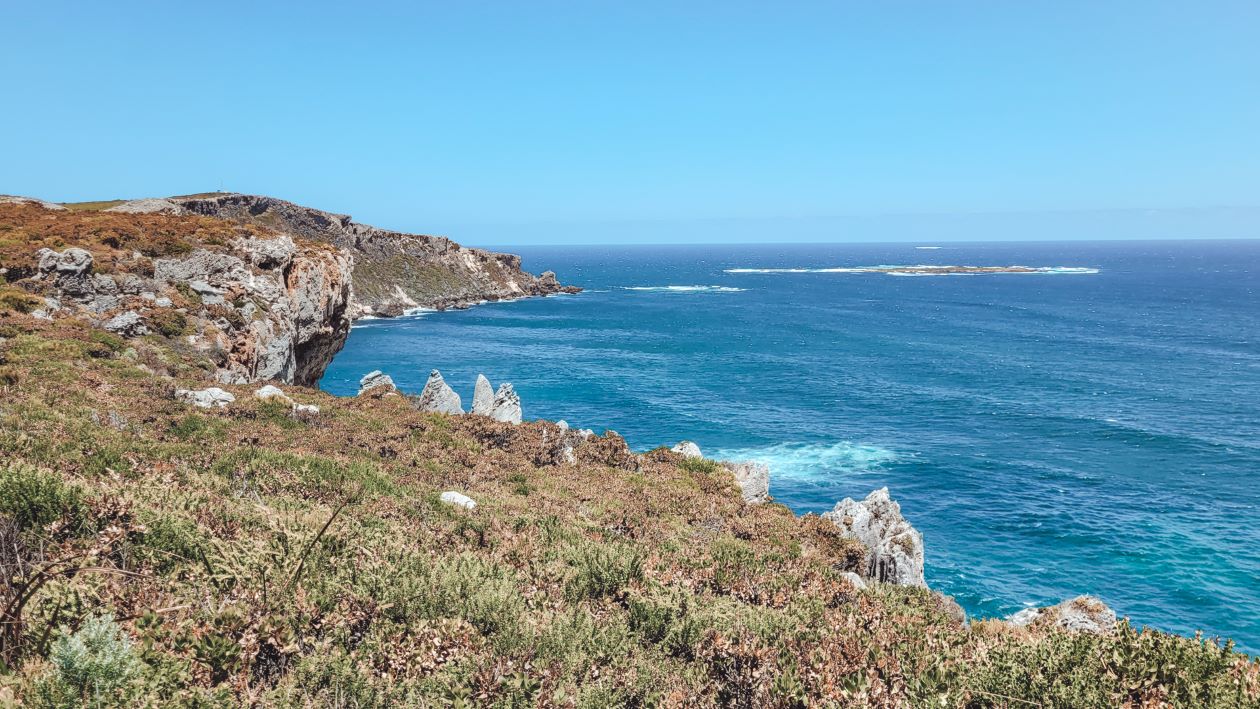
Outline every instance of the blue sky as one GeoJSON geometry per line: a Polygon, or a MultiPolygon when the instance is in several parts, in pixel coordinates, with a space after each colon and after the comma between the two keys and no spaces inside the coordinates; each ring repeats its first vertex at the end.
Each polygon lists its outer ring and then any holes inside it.
{"type": "Polygon", "coordinates": [[[633,2],[255,3],[9,2],[0,9],[0,60],[6,76],[0,191],[65,201],[226,190],[271,194],[393,228],[444,234],[473,243],[1020,238],[1260,237],[1260,2],[633,2]]]}

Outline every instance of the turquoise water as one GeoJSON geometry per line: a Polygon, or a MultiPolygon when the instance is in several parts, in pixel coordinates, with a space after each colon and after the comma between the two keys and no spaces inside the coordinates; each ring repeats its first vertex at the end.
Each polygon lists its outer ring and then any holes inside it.
{"type": "Polygon", "coordinates": [[[798,512],[817,512],[886,484],[926,540],[928,584],[956,597],[973,615],[995,616],[1085,593],[1095,593],[1132,620],[1175,632],[1233,636],[1244,650],[1260,652],[1260,241],[944,245],[938,250],[899,245],[518,248],[530,270],[552,269],[587,292],[358,324],[321,384],[333,394],[354,394],[359,376],[380,367],[405,390],[420,391],[430,368],[439,368],[468,403],[477,372],[516,385],[527,418],[565,419],[575,426],[617,430],[638,450],[694,439],[709,457],[760,458],[772,467],[772,495],[798,512]],[[1083,269],[1056,273],[910,277],[834,270],[883,264],[1023,265],[1083,269]]]}

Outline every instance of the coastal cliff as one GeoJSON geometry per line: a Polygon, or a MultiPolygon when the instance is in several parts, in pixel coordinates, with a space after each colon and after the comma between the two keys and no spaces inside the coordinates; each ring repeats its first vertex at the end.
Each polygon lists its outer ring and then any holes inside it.
{"type": "Polygon", "coordinates": [[[66,206],[24,197],[0,198],[0,226],[5,237],[0,263],[5,283],[43,301],[32,310],[42,318],[81,317],[125,338],[159,333],[196,352],[217,381],[231,383],[273,380],[314,385],[346,340],[352,320],[366,315],[393,316],[418,307],[442,309],[468,306],[482,301],[575,292],[548,272],[536,277],[520,269],[520,257],[464,247],[445,238],[397,233],[355,223],[350,218],[267,197],[231,194],[122,201],[66,206]]]}
{"type": "Polygon", "coordinates": [[[443,309],[464,307],[481,302],[579,291],[576,287],[560,285],[552,271],[536,276],[522,270],[520,256],[465,247],[447,238],[392,231],[354,222],[350,216],[327,212],[271,197],[230,193],[216,193],[186,197],[136,200],[107,208],[115,212],[155,212],[177,215],[202,215],[266,227],[306,240],[331,244],[354,255],[354,303],[351,315],[395,316],[413,308],[443,309]]]}

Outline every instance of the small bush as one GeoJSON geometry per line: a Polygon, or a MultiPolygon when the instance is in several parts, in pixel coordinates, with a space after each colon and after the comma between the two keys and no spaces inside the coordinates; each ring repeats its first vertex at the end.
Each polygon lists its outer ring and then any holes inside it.
{"type": "Polygon", "coordinates": [[[39,308],[43,303],[42,299],[25,291],[13,288],[0,289],[0,312],[8,312],[29,313],[39,308]]]}
{"type": "Polygon", "coordinates": [[[160,310],[144,316],[147,323],[157,332],[168,338],[172,338],[187,334],[189,330],[186,315],[173,310],[160,310]]]}
{"type": "Polygon", "coordinates": [[[53,666],[53,673],[37,686],[34,699],[41,705],[58,707],[93,706],[118,703],[117,692],[136,679],[142,667],[130,639],[114,621],[111,614],[88,618],[77,632],[70,634],[63,629],[63,634],[54,644],[50,656],[53,666]]]}
{"type": "Polygon", "coordinates": [[[576,571],[567,588],[568,595],[574,599],[593,598],[618,594],[632,582],[643,578],[643,562],[641,554],[636,550],[625,545],[588,543],[580,546],[570,555],[570,563],[576,571]]]}
{"type": "Polygon", "coordinates": [[[21,530],[40,529],[58,520],[63,520],[71,528],[81,528],[88,514],[79,489],[67,485],[54,475],[23,464],[10,463],[0,471],[0,513],[10,517],[21,530]]]}
{"type": "Polygon", "coordinates": [[[721,470],[721,466],[715,461],[703,458],[685,458],[679,465],[680,468],[690,473],[707,474],[714,474],[721,470]]]}

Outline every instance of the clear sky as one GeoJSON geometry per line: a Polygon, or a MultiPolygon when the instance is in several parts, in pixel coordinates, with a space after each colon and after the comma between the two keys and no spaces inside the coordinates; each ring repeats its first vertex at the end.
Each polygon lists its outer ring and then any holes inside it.
{"type": "Polygon", "coordinates": [[[63,201],[163,195],[220,189],[276,195],[387,227],[442,234],[473,243],[1020,238],[1260,237],[1260,2],[991,1],[857,2],[361,2],[76,2],[0,0],[0,65],[4,75],[0,191],[63,201]]]}

